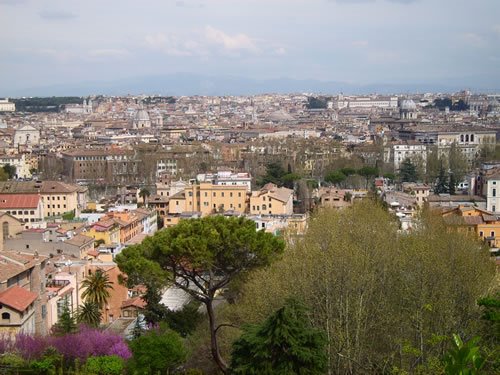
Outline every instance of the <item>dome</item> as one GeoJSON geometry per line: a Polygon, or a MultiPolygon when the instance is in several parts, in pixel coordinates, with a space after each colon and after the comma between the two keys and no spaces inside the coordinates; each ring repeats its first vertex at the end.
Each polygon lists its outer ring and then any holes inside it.
{"type": "Polygon", "coordinates": [[[149,121],[150,119],[149,115],[147,111],[143,109],[141,109],[136,113],[135,118],[135,120],[138,121],[149,121]]]}
{"type": "Polygon", "coordinates": [[[410,99],[406,99],[401,102],[400,107],[401,110],[412,111],[416,110],[417,109],[416,105],[414,101],[410,99]]]}

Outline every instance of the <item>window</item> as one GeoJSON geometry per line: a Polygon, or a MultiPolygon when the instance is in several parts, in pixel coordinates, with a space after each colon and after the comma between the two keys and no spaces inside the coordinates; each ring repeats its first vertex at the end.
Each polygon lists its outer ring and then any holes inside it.
{"type": "Polygon", "coordinates": [[[492,207],[492,211],[495,212],[496,212],[496,207],[494,204],[492,207]]]}
{"type": "Polygon", "coordinates": [[[494,189],[496,188],[492,189],[492,196],[495,197],[496,197],[496,189],[494,189]]]}
{"type": "Polygon", "coordinates": [[[224,192],[221,192],[221,197],[224,197],[224,192]]]}
{"type": "Polygon", "coordinates": [[[230,193],[230,197],[233,197],[233,193],[231,191],[230,193]]]}
{"type": "Polygon", "coordinates": [[[241,192],[238,192],[238,197],[241,197],[241,192]]]}
{"type": "Polygon", "coordinates": [[[3,239],[7,239],[9,234],[9,224],[8,222],[4,222],[3,221],[2,226],[3,239]]]}
{"type": "Polygon", "coordinates": [[[495,237],[495,232],[493,231],[491,231],[490,235],[491,233],[491,237],[495,237]]]}
{"type": "Polygon", "coordinates": [[[2,314],[2,320],[5,320],[10,322],[10,313],[6,312],[5,312],[3,313],[2,314]]]}
{"type": "Polygon", "coordinates": [[[34,215],[35,213],[35,211],[31,210],[30,213],[30,215],[34,215]]]}
{"type": "Polygon", "coordinates": [[[483,237],[483,233],[484,235],[483,231],[480,231],[479,233],[480,237],[483,237]]]}

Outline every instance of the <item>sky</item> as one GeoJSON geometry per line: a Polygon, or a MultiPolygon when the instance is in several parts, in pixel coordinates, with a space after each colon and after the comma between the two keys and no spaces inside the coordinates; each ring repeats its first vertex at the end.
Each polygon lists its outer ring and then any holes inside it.
{"type": "Polygon", "coordinates": [[[355,84],[388,83],[442,83],[494,89],[500,89],[500,0],[140,0],[0,0],[0,89],[2,93],[17,92],[21,89],[71,83],[116,81],[139,77],[189,73],[208,75],[227,75],[258,79],[286,78],[347,82],[355,84]]]}

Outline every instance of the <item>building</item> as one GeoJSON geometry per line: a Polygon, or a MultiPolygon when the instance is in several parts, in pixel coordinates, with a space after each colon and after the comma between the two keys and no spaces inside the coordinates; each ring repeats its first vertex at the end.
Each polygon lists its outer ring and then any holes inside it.
{"type": "Polygon", "coordinates": [[[4,98],[6,99],[0,99],[0,112],[14,112],[15,110],[15,103],[9,102],[8,98],[4,98]]]}
{"type": "Polygon", "coordinates": [[[147,111],[143,109],[140,109],[136,114],[133,121],[133,127],[134,129],[138,129],[151,128],[151,120],[149,115],[147,111]]]}
{"type": "Polygon", "coordinates": [[[10,155],[4,155],[0,156],[0,166],[10,165],[16,168],[14,176],[15,179],[28,179],[32,177],[31,169],[33,168],[32,161],[30,157],[23,153],[22,154],[10,155]]]}
{"type": "Polygon", "coordinates": [[[15,131],[14,138],[14,147],[22,146],[26,146],[30,147],[38,145],[40,142],[40,131],[37,129],[29,125],[25,125],[15,131]]]}
{"type": "Polygon", "coordinates": [[[395,171],[399,171],[402,163],[408,158],[414,165],[421,166],[425,169],[427,157],[427,146],[418,142],[414,141],[406,141],[408,142],[393,144],[390,148],[390,154],[385,153],[386,162],[393,163],[395,171]]]}
{"type": "Polygon", "coordinates": [[[9,239],[14,238],[20,233],[22,232],[23,228],[23,223],[17,219],[13,216],[4,212],[0,211],[0,223],[1,227],[0,234],[0,252],[4,251],[4,242],[9,239]]]}
{"type": "Polygon", "coordinates": [[[48,258],[42,256],[17,252],[3,251],[0,255],[0,311],[1,315],[0,326],[0,333],[11,335],[13,336],[19,333],[31,334],[47,334],[46,318],[47,314],[46,307],[45,278],[45,268],[48,258]]]}
{"type": "Polygon", "coordinates": [[[4,194],[10,195],[11,194],[21,195],[30,194],[37,194],[41,196],[43,203],[43,214],[45,217],[60,216],[68,212],[74,212],[75,216],[78,217],[82,209],[86,209],[88,188],[82,186],[66,183],[59,181],[7,181],[5,182],[0,182],[0,201],[4,194]]]}
{"type": "Polygon", "coordinates": [[[234,173],[230,171],[222,171],[217,173],[197,174],[197,182],[210,182],[214,185],[227,186],[246,186],[249,193],[251,190],[251,175],[246,172],[234,173]]]}
{"type": "Polygon", "coordinates": [[[499,173],[488,176],[486,183],[486,209],[491,212],[495,213],[500,211],[500,173],[499,173]]]}
{"type": "Polygon", "coordinates": [[[11,215],[23,223],[26,229],[30,228],[35,223],[43,222],[44,216],[44,207],[41,195],[39,194],[0,194],[0,210],[5,212],[11,215]]]}
{"type": "Polygon", "coordinates": [[[282,187],[278,188],[275,184],[269,183],[264,186],[264,187],[257,191],[251,193],[249,205],[249,213],[252,215],[293,215],[293,191],[294,190],[282,187]]]}
{"type": "Polygon", "coordinates": [[[351,97],[340,95],[338,95],[337,100],[337,109],[351,108],[349,109],[362,108],[367,109],[374,108],[379,108],[383,109],[394,108],[394,109],[398,107],[398,97],[382,97],[384,96],[376,97],[351,97]]]}
{"type": "Polygon", "coordinates": [[[200,212],[203,217],[218,212],[233,211],[241,213],[246,212],[247,192],[247,185],[215,185],[211,182],[202,182],[199,184],[193,184],[182,191],[170,197],[169,202],[169,214],[181,214],[187,212],[200,212]]]}

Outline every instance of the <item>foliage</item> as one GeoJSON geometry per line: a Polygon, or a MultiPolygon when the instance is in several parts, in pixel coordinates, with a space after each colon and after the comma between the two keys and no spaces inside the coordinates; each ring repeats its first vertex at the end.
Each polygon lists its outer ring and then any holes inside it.
{"type": "Polygon", "coordinates": [[[49,339],[49,343],[59,351],[63,355],[66,360],[73,360],[77,359],[84,361],[91,356],[99,356],[116,355],[124,359],[131,358],[131,352],[122,337],[113,333],[85,327],[82,327],[78,333],[66,335],[58,337],[53,337],[49,339]]]}
{"type": "Polygon", "coordinates": [[[130,342],[130,346],[133,356],[129,363],[129,369],[132,374],[148,374],[167,373],[177,368],[186,359],[187,353],[183,345],[182,340],[178,334],[162,326],[162,327],[151,330],[130,342]]]}
{"type": "Polygon", "coordinates": [[[53,331],[55,335],[63,335],[75,332],[77,328],[75,320],[70,311],[67,303],[63,306],[63,311],[57,322],[53,327],[53,331]]]}
{"type": "Polygon", "coordinates": [[[86,325],[90,327],[98,327],[101,321],[101,313],[99,307],[96,303],[92,303],[85,300],[82,305],[78,309],[76,318],[78,323],[86,325]]]}
{"type": "Polygon", "coordinates": [[[26,361],[18,354],[14,353],[5,353],[0,356],[0,365],[3,366],[14,368],[18,368],[23,367],[26,365],[26,361]]]}
{"type": "Polygon", "coordinates": [[[105,356],[89,357],[86,362],[84,367],[85,371],[89,374],[96,375],[118,375],[122,374],[125,366],[123,358],[114,355],[110,356],[105,356]]]}
{"type": "Polygon", "coordinates": [[[409,158],[407,158],[401,163],[399,174],[401,182],[416,182],[418,178],[417,174],[417,170],[416,167],[409,158]]]}
{"type": "Polygon", "coordinates": [[[326,99],[323,98],[309,97],[307,98],[308,102],[306,105],[308,109],[326,109],[328,104],[326,99]]]}
{"type": "Polygon", "coordinates": [[[143,187],[139,192],[139,197],[141,197],[143,201],[143,204],[147,203],[146,202],[146,200],[151,194],[149,190],[147,188],[143,187]]]}
{"type": "Polygon", "coordinates": [[[449,191],[449,187],[448,178],[445,171],[444,167],[441,165],[437,179],[434,188],[434,193],[437,194],[448,193],[449,191]]]}
{"type": "Polygon", "coordinates": [[[15,177],[16,173],[16,168],[14,165],[6,164],[3,167],[4,172],[8,175],[8,179],[12,179],[15,177]]]}
{"type": "Polygon", "coordinates": [[[480,348],[477,344],[479,340],[478,336],[464,343],[458,334],[453,334],[453,348],[449,350],[444,359],[445,363],[445,373],[451,375],[472,375],[479,374],[481,369],[485,363],[485,359],[480,356],[480,348]]]}
{"type": "Polygon", "coordinates": [[[83,100],[81,97],[34,97],[30,98],[26,98],[12,99],[16,106],[16,112],[58,112],[61,106],[65,104],[81,104],[83,100]]]}
{"type": "Polygon", "coordinates": [[[69,221],[74,220],[75,216],[75,210],[71,210],[63,214],[62,217],[64,220],[68,220],[69,221]]]}
{"type": "Polygon", "coordinates": [[[82,298],[87,302],[95,304],[101,309],[105,306],[110,296],[110,289],[113,289],[112,283],[109,279],[109,275],[98,268],[94,273],[87,276],[82,282],[82,286],[85,290],[82,294],[82,298]]]}
{"type": "Polygon", "coordinates": [[[216,294],[222,289],[227,287],[235,278],[243,276],[254,269],[267,265],[283,251],[284,242],[271,234],[255,230],[255,222],[242,217],[227,218],[219,215],[196,219],[184,220],[173,227],[156,232],[154,236],[146,238],[140,245],[132,246],[125,249],[116,257],[116,261],[122,271],[127,274],[129,285],[146,284],[156,282],[160,284],[164,279],[192,296],[196,300],[206,305],[212,341],[212,355],[223,371],[226,366],[219,352],[216,335],[217,329],[213,304],[216,294]]]}
{"type": "Polygon", "coordinates": [[[296,239],[281,259],[265,269],[255,271],[244,286],[241,300],[231,307],[233,316],[229,321],[235,324],[259,322],[283,304],[287,297],[291,296],[303,301],[311,313],[311,320],[316,328],[323,330],[327,336],[328,369],[330,373],[386,373],[395,366],[402,372],[412,372],[416,366],[426,366],[431,358],[442,358],[448,345],[444,340],[435,341],[435,337],[450,337],[455,331],[468,336],[475,334],[479,321],[480,309],[475,302],[495,283],[495,266],[485,248],[471,236],[446,228],[441,218],[424,210],[412,232],[401,234],[397,220],[376,203],[364,199],[343,211],[323,210],[312,217],[308,230],[303,239],[296,239]]]}
{"type": "Polygon", "coordinates": [[[302,374],[323,374],[326,367],[325,345],[326,340],[322,331],[312,328],[304,306],[295,300],[288,300],[285,305],[268,318],[265,322],[259,325],[245,327],[242,335],[233,345],[231,368],[233,374],[281,374],[285,375],[302,374]]]}
{"type": "Polygon", "coordinates": [[[461,182],[469,168],[467,160],[463,152],[459,148],[455,141],[451,146],[449,151],[448,162],[449,172],[452,173],[456,181],[461,182]]]}
{"type": "Polygon", "coordinates": [[[198,311],[200,304],[198,301],[192,301],[185,305],[182,309],[178,311],[174,311],[168,310],[165,317],[165,321],[171,329],[178,333],[183,337],[185,337],[193,332],[203,319],[203,315],[198,311]]]}
{"type": "Polygon", "coordinates": [[[337,185],[341,183],[347,178],[345,174],[340,171],[335,171],[328,173],[325,177],[325,181],[332,184],[337,185]]]}
{"type": "Polygon", "coordinates": [[[0,168],[0,181],[7,181],[9,178],[8,172],[7,174],[3,168],[0,168]]]}

